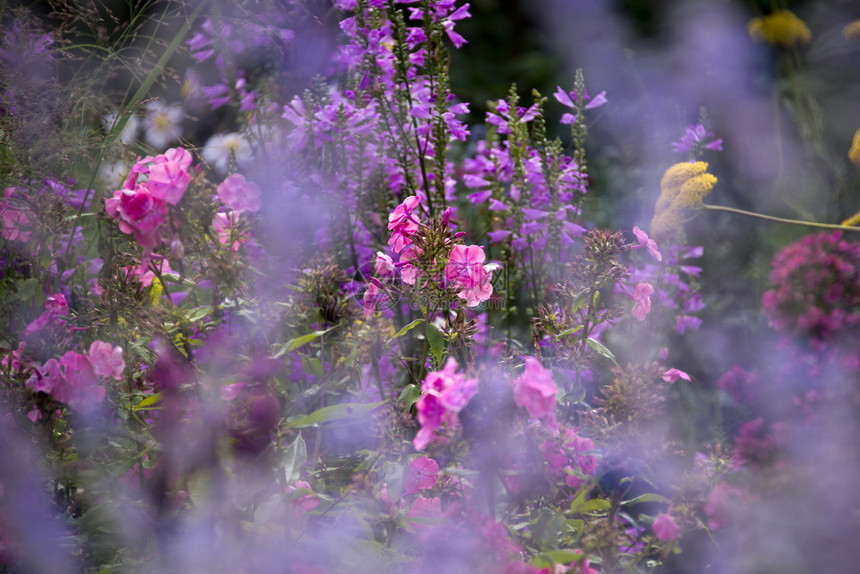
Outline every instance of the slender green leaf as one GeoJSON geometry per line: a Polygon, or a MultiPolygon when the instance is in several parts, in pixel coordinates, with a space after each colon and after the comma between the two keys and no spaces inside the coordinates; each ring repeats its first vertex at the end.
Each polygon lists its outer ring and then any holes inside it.
{"type": "Polygon", "coordinates": [[[588,338],[587,343],[590,349],[595,353],[611,361],[614,365],[619,366],[615,357],[613,353],[606,347],[598,341],[592,338],[588,338]]]}
{"type": "Polygon", "coordinates": [[[403,389],[398,398],[398,403],[402,403],[406,409],[410,409],[418,400],[420,398],[421,392],[420,386],[416,384],[409,384],[403,389]]]}
{"type": "Polygon", "coordinates": [[[426,323],[425,328],[425,333],[432,353],[436,363],[440,365],[444,350],[444,337],[437,327],[431,323],[426,323]]]}
{"type": "Polygon", "coordinates": [[[139,403],[134,407],[134,410],[144,410],[153,406],[160,402],[162,398],[162,393],[156,393],[145,398],[139,403]]]}
{"type": "Polygon", "coordinates": [[[284,355],[297,349],[325,334],[332,329],[327,329],[325,330],[317,331],[289,340],[286,344],[282,345],[273,358],[277,359],[284,355]]]}
{"type": "Polygon", "coordinates": [[[330,422],[338,421],[345,422],[355,422],[362,419],[366,415],[387,401],[373,403],[347,403],[321,408],[308,415],[292,418],[287,420],[287,426],[294,428],[308,427],[330,422]]]}
{"type": "Polygon", "coordinates": [[[284,472],[285,478],[287,483],[292,483],[300,478],[302,468],[307,460],[307,455],[306,444],[300,432],[295,440],[289,445],[284,453],[283,462],[284,472]]]}

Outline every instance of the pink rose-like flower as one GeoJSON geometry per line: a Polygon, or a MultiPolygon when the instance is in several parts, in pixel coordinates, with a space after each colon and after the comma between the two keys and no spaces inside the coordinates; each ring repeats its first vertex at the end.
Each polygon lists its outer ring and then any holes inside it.
{"type": "Polygon", "coordinates": [[[122,380],[122,374],[126,366],[122,356],[122,348],[118,346],[114,347],[109,343],[101,341],[94,341],[89,350],[89,360],[96,375],[103,377],[112,377],[116,380],[122,380]]]}
{"type": "Polygon", "coordinates": [[[436,479],[439,469],[438,463],[434,460],[426,456],[421,456],[410,460],[408,477],[404,489],[405,494],[416,494],[422,490],[431,489],[436,483],[436,479]]]}
{"type": "Polygon", "coordinates": [[[691,381],[690,375],[685,372],[675,368],[671,368],[664,372],[662,376],[663,380],[671,384],[675,383],[679,378],[684,380],[691,381]]]}
{"type": "Polygon", "coordinates": [[[246,181],[244,176],[237,174],[231,174],[217,187],[217,195],[220,201],[229,207],[235,212],[255,212],[259,210],[261,206],[260,194],[261,190],[255,183],[246,181]]]}
{"type": "Polygon", "coordinates": [[[109,215],[118,220],[119,229],[124,233],[134,235],[136,241],[143,246],[150,249],[156,246],[160,240],[158,229],[164,222],[167,211],[166,203],[151,195],[144,184],[134,189],[115,190],[113,198],[106,200],[106,210],[109,215]]]}
{"type": "Polygon", "coordinates": [[[680,528],[674,519],[670,514],[660,513],[656,519],[653,525],[654,530],[659,540],[666,541],[675,540],[680,532],[680,528]]]}
{"type": "Polygon", "coordinates": [[[640,321],[643,321],[651,309],[651,301],[650,297],[654,292],[654,288],[648,283],[638,283],[635,288],[632,296],[635,302],[632,312],[635,318],[640,321]]]}
{"type": "MultiPolygon", "coordinates": [[[[181,199],[184,194],[191,179],[188,169],[193,159],[190,153],[182,148],[172,148],[155,157],[149,169],[148,189],[153,196],[175,206],[181,199]]],[[[141,161],[146,162],[147,158],[141,161]]]]}
{"type": "Polygon", "coordinates": [[[544,419],[550,429],[557,430],[557,425],[555,421],[555,411],[557,387],[553,380],[552,371],[545,369],[535,357],[525,357],[525,372],[515,379],[513,393],[515,402],[518,406],[526,408],[532,418],[544,419]]]}

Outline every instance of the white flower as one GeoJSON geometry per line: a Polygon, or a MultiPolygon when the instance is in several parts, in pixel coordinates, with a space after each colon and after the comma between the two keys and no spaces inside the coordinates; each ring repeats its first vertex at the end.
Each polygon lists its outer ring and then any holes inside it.
{"type": "Polygon", "coordinates": [[[103,183],[106,190],[119,190],[128,174],[130,167],[125,161],[115,161],[117,162],[102,164],[99,171],[99,181],[103,183]]]}
{"type": "Polygon", "coordinates": [[[157,100],[147,104],[147,114],[144,121],[145,139],[149,145],[158,150],[163,150],[170,144],[178,139],[181,134],[181,125],[184,115],[181,105],[177,104],[167,105],[157,100]]]}
{"type": "MultiPolygon", "coordinates": [[[[140,125],[140,117],[134,114],[129,115],[126,123],[119,137],[119,141],[125,144],[131,143],[137,136],[140,125]]],[[[102,119],[102,124],[106,132],[110,133],[118,122],[119,111],[114,111],[105,115],[102,119]]]]}
{"type": "Polygon", "coordinates": [[[252,151],[250,143],[242,134],[235,132],[224,134],[216,134],[209,138],[201,152],[201,156],[212,168],[221,173],[227,173],[233,156],[239,167],[245,164],[252,158],[252,151]]]}

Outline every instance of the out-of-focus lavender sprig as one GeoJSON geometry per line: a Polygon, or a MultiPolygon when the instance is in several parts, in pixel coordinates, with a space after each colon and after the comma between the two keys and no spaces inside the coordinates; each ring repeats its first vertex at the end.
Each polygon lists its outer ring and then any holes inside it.
{"type": "Polygon", "coordinates": [[[688,126],[685,133],[680,140],[672,143],[672,151],[675,153],[689,153],[694,159],[702,156],[705,150],[718,151],[722,151],[722,138],[717,138],[702,122],[697,124],[688,126]]]}

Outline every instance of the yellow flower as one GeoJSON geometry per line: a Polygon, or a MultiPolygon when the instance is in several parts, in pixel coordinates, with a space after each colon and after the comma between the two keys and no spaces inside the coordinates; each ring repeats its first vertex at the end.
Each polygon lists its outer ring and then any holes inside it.
{"type": "Polygon", "coordinates": [[[856,165],[860,166],[860,128],[855,133],[852,145],[848,153],[849,160],[856,165]]]}
{"type": "Polygon", "coordinates": [[[670,238],[680,230],[686,217],[687,212],[700,206],[703,200],[711,191],[717,183],[717,178],[711,174],[707,173],[708,164],[704,162],[683,162],[674,165],[667,169],[661,181],[661,194],[657,201],[655,208],[655,214],[652,220],[650,234],[657,241],[670,238]]]}
{"type": "Polygon", "coordinates": [[[844,27],[842,33],[843,37],[847,40],[850,39],[860,38],[860,20],[855,20],[844,27]]]}
{"type": "Polygon", "coordinates": [[[751,19],[747,26],[750,36],[757,41],[766,41],[774,46],[789,47],[801,43],[806,44],[812,40],[812,34],[806,24],[793,13],[787,10],[779,10],[766,16],[751,19]]]}

